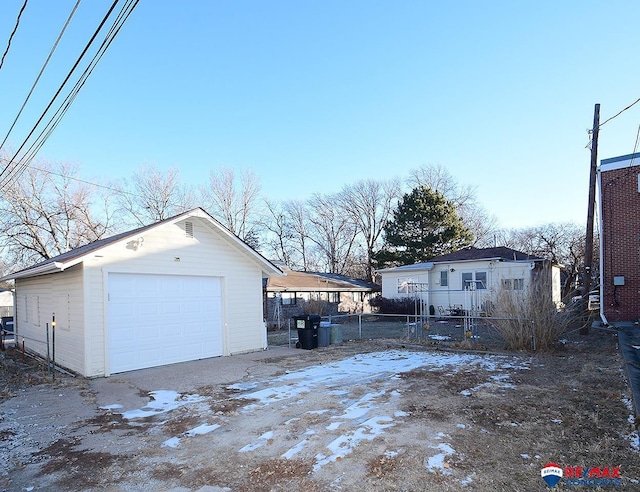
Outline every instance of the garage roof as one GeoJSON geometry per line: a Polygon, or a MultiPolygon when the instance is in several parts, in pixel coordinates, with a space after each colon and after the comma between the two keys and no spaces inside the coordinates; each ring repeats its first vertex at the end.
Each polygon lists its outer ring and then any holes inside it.
{"type": "Polygon", "coordinates": [[[53,273],[60,272],[84,261],[87,256],[107,246],[139,236],[143,233],[168,224],[176,223],[187,218],[194,217],[203,219],[225,240],[237,248],[246,256],[261,266],[264,275],[268,277],[285,275],[280,269],[227,229],[203,209],[198,207],[173,217],[133,230],[95,241],[86,245],[71,250],[27,268],[10,274],[0,278],[0,282],[8,280],[31,277],[53,273]]]}

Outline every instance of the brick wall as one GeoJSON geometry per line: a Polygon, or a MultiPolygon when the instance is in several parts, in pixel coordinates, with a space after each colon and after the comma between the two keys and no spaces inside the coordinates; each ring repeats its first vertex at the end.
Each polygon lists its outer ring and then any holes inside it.
{"type": "Polygon", "coordinates": [[[638,190],[638,176],[640,172],[640,165],[601,172],[601,191],[603,258],[603,291],[601,295],[605,315],[609,321],[637,321],[640,317],[640,194],[638,190]],[[625,285],[614,287],[613,276],[624,276],[625,285]]]}

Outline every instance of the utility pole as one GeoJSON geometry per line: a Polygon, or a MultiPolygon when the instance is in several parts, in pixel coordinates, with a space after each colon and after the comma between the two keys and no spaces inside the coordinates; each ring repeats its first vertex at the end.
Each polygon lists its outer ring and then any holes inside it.
{"type": "Polygon", "coordinates": [[[585,323],[580,331],[584,335],[589,334],[588,317],[588,303],[591,286],[592,275],[594,228],[595,202],[597,167],[597,157],[599,126],[600,104],[595,104],[592,134],[591,155],[588,203],[587,223],[585,243],[584,276],[583,282],[584,288],[583,299],[583,305],[585,312],[585,323]]]}

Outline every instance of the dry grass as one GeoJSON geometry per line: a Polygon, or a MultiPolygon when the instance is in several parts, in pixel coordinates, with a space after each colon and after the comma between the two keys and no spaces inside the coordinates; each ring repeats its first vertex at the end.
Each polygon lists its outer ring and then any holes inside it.
{"type": "Polygon", "coordinates": [[[540,278],[525,291],[505,290],[496,293],[494,304],[490,314],[493,319],[491,323],[504,341],[506,350],[534,350],[547,351],[551,349],[554,343],[564,336],[570,329],[580,326],[581,313],[577,307],[572,305],[563,307],[559,309],[552,297],[552,291],[549,281],[540,278]]]}

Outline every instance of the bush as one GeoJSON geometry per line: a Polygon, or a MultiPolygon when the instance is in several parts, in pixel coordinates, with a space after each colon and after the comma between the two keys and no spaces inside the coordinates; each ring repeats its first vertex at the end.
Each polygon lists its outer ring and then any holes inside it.
{"type": "Polygon", "coordinates": [[[545,275],[541,275],[525,291],[503,290],[496,294],[489,316],[496,318],[490,321],[505,341],[506,348],[512,350],[537,350],[546,351],[551,349],[554,343],[581,320],[581,311],[573,305],[559,309],[552,297],[551,283],[545,279],[545,275]]]}
{"type": "Polygon", "coordinates": [[[412,315],[416,314],[416,310],[420,313],[420,306],[416,304],[416,300],[409,298],[398,298],[390,299],[380,296],[376,296],[369,301],[370,305],[379,313],[388,314],[405,314],[412,315]]]}

